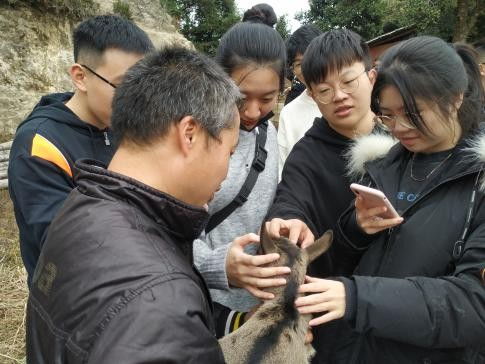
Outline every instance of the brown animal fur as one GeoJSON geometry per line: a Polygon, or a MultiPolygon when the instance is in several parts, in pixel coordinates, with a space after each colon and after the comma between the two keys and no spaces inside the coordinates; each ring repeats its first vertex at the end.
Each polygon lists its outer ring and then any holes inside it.
{"type": "Polygon", "coordinates": [[[267,236],[263,225],[261,236],[261,244],[265,254],[276,252],[280,254],[280,259],[272,264],[272,266],[288,265],[291,269],[286,286],[273,288],[268,290],[275,294],[275,299],[263,303],[253,316],[239,329],[219,340],[227,364],[279,364],[283,363],[302,364],[307,364],[315,352],[312,346],[304,343],[311,315],[300,315],[294,305],[294,301],[298,295],[297,289],[304,281],[308,264],[323,253],[330,247],[333,236],[332,231],[328,231],[319,239],[305,249],[300,249],[284,237],[272,239],[267,236]]]}

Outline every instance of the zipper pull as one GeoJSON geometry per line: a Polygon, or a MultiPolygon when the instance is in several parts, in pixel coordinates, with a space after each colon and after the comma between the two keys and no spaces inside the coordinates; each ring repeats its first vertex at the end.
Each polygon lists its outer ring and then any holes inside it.
{"type": "Polygon", "coordinates": [[[104,142],[105,140],[105,145],[108,146],[110,146],[110,141],[108,137],[108,134],[105,130],[104,135],[105,138],[104,142]]]}

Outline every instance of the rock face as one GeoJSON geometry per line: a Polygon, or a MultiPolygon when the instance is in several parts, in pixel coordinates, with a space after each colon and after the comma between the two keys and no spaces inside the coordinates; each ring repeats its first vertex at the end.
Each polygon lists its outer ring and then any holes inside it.
{"type": "MultiPolygon", "coordinates": [[[[68,74],[68,68],[73,63],[71,34],[73,29],[77,24],[66,18],[27,8],[13,8],[0,4],[0,142],[13,135],[17,126],[29,112],[43,94],[72,90],[72,86],[68,74]]],[[[170,16],[161,8],[159,0],[127,0],[135,22],[147,32],[156,46],[177,44],[192,48],[191,43],[178,33],[172,24],[170,16]]],[[[113,0],[99,0],[99,14],[113,13],[113,0]]]]}

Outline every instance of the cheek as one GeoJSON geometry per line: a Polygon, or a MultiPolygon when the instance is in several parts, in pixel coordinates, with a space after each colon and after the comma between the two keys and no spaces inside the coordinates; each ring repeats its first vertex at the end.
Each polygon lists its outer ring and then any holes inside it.
{"type": "Polygon", "coordinates": [[[227,175],[229,168],[230,158],[228,157],[223,157],[219,162],[219,178],[221,179],[220,183],[221,182],[227,177],[227,175]]]}
{"type": "Polygon", "coordinates": [[[89,99],[90,107],[98,114],[108,118],[111,116],[112,108],[112,103],[114,92],[98,90],[89,94],[89,99]]]}
{"type": "Polygon", "coordinates": [[[371,89],[370,85],[366,84],[362,85],[362,89],[358,90],[358,92],[355,92],[351,95],[354,99],[356,103],[354,106],[358,108],[363,109],[365,108],[366,110],[370,107],[371,99],[371,93],[372,89],[371,89]]]}
{"type": "Polygon", "coordinates": [[[263,103],[261,106],[262,115],[264,116],[274,109],[276,105],[278,98],[279,97],[275,97],[272,101],[267,103],[263,103]]]}
{"type": "Polygon", "coordinates": [[[325,104],[317,103],[317,105],[324,118],[328,120],[329,118],[332,119],[332,110],[331,104],[323,105],[325,104]]]}

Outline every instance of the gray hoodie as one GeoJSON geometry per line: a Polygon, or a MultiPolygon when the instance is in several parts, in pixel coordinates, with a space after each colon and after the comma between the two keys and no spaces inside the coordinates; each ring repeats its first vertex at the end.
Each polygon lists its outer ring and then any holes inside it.
{"type": "MultiPolygon", "coordinates": [[[[212,300],[238,311],[247,311],[259,302],[245,290],[231,287],[228,284],[225,268],[226,257],[229,246],[235,238],[250,233],[259,234],[260,226],[272,203],[276,191],[278,176],[278,152],[277,135],[275,127],[269,121],[268,134],[265,148],[268,152],[265,169],[260,175],[247,201],[207,235],[203,233],[194,243],[194,262],[206,281],[211,290],[212,300]]],[[[256,127],[253,131],[249,132],[241,130],[239,134],[239,142],[235,152],[231,158],[227,177],[222,184],[214,199],[209,205],[209,213],[213,214],[223,208],[233,200],[242,186],[250,170],[255,150],[256,135],[258,131],[256,127]]],[[[248,253],[256,253],[257,247],[253,244],[245,249],[248,253]]]]}

